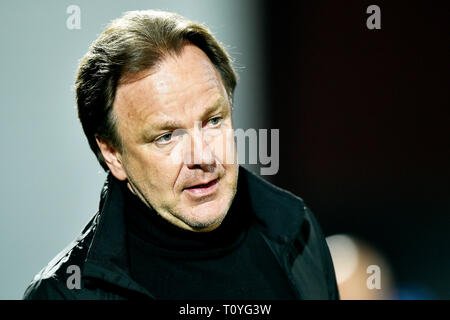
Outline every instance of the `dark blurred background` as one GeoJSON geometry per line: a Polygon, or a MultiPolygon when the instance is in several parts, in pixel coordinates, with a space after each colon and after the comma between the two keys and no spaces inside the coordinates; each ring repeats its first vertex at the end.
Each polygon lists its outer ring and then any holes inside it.
{"type": "Polygon", "coordinates": [[[267,178],[272,182],[301,196],[315,213],[326,235],[348,233],[364,238],[382,252],[392,265],[395,280],[399,287],[416,288],[417,298],[450,298],[450,254],[448,237],[450,224],[449,77],[449,2],[425,1],[296,1],[283,2],[265,1],[267,65],[269,75],[267,84],[270,100],[270,128],[280,128],[280,169],[277,175],[267,178]],[[369,30],[366,26],[366,8],[374,3],[381,8],[381,30],[369,30]]]}

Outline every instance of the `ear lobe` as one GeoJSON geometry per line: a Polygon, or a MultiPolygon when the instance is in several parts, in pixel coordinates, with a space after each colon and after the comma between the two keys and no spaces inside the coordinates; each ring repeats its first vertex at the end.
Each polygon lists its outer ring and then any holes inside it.
{"type": "Polygon", "coordinates": [[[123,181],[127,179],[127,175],[120,159],[120,153],[113,147],[108,143],[96,137],[96,141],[99,148],[107,165],[111,172],[118,180],[123,181]]]}

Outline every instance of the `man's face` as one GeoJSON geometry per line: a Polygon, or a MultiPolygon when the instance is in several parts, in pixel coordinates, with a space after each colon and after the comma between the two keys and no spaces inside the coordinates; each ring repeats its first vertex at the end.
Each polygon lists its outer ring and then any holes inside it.
{"type": "Polygon", "coordinates": [[[137,74],[121,83],[117,89],[114,110],[117,117],[117,129],[122,140],[123,150],[118,155],[124,173],[132,190],[148,205],[154,208],[163,218],[180,227],[191,230],[206,231],[216,228],[225,216],[230,206],[236,192],[238,173],[238,161],[226,161],[225,157],[235,159],[235,154],[230,157],[229,150],[236,151],[232,131],[231,107],[219,74],[203,51],[192,45],[186,45],[179,55],[169,55],[157,66],[151,70],[137,74]]]}

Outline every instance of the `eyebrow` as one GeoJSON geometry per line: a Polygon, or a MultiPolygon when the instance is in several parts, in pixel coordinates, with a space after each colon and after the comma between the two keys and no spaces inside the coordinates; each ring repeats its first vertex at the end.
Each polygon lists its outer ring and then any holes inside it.
{"type": "Polygon", "coordinates": [[[220,97],[213,105],[209,107],[204,111],[202,117],[200,118],[204,119],[208,117],[217,111],[221,109],[224,111],[224,115],[227,115],[228,113],[228,105],[223,97],[220,97]]]}
{"type": "MultiPolygon", "coordinates": [[[[150,125],[145,131],[145,135],[148,136],[155,132],[167,130],[171,131],[182,127],[183,125],[182,123],[174,120],[164,120],[154,125],[150,125]]],[[[224,115],[225,117],[228,113],[228,105],[223,97],[220,97],[215,103],[207,108],[202,114],[201,119],[204,119],[221,109],[225,110],[224,115]]]]}

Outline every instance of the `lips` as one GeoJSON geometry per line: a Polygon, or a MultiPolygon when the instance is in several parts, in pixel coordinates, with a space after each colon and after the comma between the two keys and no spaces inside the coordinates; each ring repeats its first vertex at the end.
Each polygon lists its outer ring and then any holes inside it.
{"type": "Polygon", "coordinates": [[[213,184],[218,180],[216,179],[214,179],[207,183],[200,184],[194,185],[190,187],[186,188],[187,189],[201,188],[205,188],[212,185],[213,184]]]}
{"type": "Polygon", "coordinates": [[[208,196],[215,192],[218,186],[218,179],[214,179],[209,182],[205,183],[202,183],[191,186],[184,189],[184,191],[186,191],[192,196],[197,198],[198,197],[203,197],[208,196]]]}

